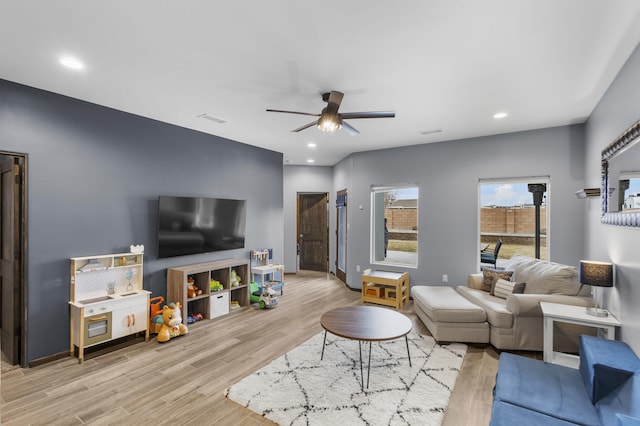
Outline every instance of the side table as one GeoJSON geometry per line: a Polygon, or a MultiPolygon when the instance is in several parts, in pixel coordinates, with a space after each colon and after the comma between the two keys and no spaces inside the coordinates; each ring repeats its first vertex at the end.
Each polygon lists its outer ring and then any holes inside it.
{"type": "Polygon", "coordinates": [[[574,368],[578,368],[579,364],[579,357],[571,354],[567,354],[553,351],[553,328],[554,322],[561,322],[594,327],[603,330],[605,339],[615,340],[615,329],[621,325],[620,321],[610,314],[606,317],[597,317],[587,314],[585,306],[578,306],[545,302],[540,302],[540,306],[542,311],[544,320],[543,343],[543,360],[550,363],[559,364],[574,368]]]}

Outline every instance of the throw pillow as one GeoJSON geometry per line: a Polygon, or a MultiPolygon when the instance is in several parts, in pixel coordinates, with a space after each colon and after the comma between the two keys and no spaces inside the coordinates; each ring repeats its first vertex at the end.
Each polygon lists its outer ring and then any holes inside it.
{"type": "Polygon", "coordinates": [[[525,289],[525,283],[518,283],[509,281],[502,279],[498,279],[495,283],[490,294],[500,298],[505,299],[511,294],[523,294],[525,289]]]}
{"type": "Polygon", "coordinates": [[[499,279],[504,279],[510,282],[513,271],[509,271],[497,270],[489,268],[482,268],[483,275],[483,279],[482,286],[481,290],[488,292],[490,292],[495,283],[499,279]]]}

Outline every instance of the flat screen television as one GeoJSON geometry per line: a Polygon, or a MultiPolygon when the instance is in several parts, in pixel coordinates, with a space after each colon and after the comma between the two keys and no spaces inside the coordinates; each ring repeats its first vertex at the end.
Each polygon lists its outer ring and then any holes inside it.
{"type": "Polygon", "coordinates": [[[245,242],[246,214],[246,200],[196,197],[159,196],[158,239],[158,254],[159,258],[244,248],[245,242]]]}

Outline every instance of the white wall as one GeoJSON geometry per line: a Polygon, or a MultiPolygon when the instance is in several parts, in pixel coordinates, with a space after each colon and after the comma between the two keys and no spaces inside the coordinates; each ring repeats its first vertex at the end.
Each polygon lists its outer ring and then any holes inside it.
{"type": "MultiPolygon", "coordinates": [[[[627,228],[600,224],[600,199],[589,199],[585,207],[586,225],[586,246],[585,255],[588,259],[614,262],[616,270],[616,280],[613,288],[599,291],[604,306],[611,310],[622,322],[619,338],[631,345],[636,353],[640,353],[640,253],[640,228],[627,228]]],[[[600,187],[600,158],[602,149],[604,148],[640,118],[640,46],[629,59],[588,120],[585,127],[586,152],[585,163],[585,179],[587,187],[600,187]]]]}

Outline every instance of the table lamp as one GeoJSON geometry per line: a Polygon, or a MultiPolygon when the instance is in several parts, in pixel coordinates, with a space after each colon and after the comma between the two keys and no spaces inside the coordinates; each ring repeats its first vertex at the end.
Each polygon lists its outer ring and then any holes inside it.
{"type": "Polygon", "coordinates": [[[595,307],[587,307],[586,310],[587,314],[599,317],[604,317],[608,316],[608,311],[604,309],[598,308],[597,295],[598,287],[613,287],[613,264],[608,262],[588,261],[582,260],[580,263],[580,280],[581,286],[586,285],[595,286],[595,307]]]}

